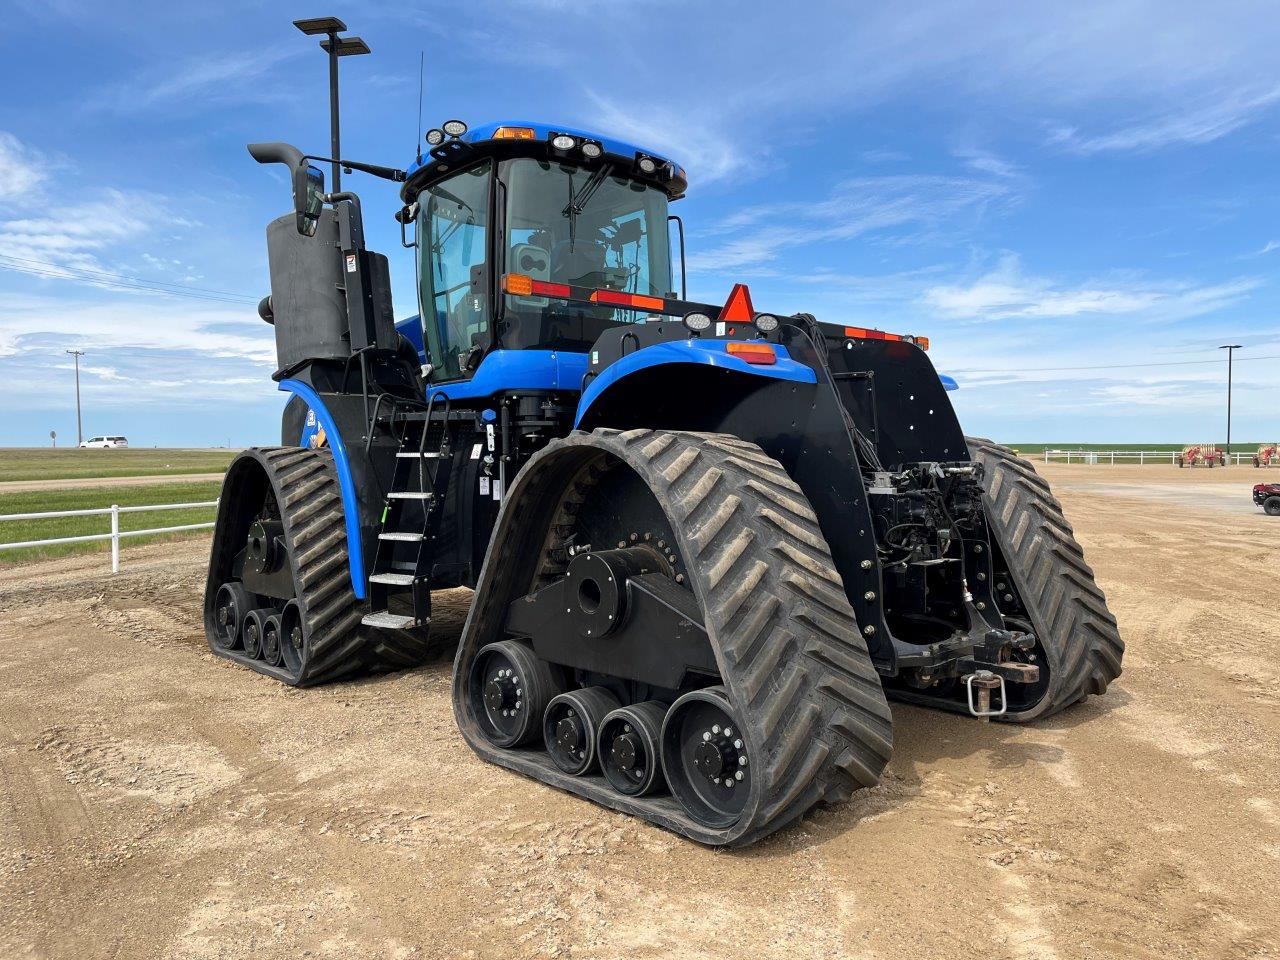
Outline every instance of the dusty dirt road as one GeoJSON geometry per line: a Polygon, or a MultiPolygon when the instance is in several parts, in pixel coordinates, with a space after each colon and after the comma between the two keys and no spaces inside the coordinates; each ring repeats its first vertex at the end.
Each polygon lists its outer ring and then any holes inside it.
{"type": "MultiPolygon", "coordinates": [[[[1224,475],[1149,468],[1048,467],[1129,643],[1124,674],[1107,695],[1033,728],[1012,728],[896,705],[894,759],[883,784],[740,853],[711,851],[480,763],[456,736],[449,706],[449,664],[298,693],[208,655],[198,621],[204,544],[160,545],[130,551],[119,577],[104,576],[102,557],[45,562],[0,574],[0,958],[74,958],[752,957],[963,958],[1247,958],[1280,956],[1280,592],[1274,576],[1280,522],[1143,492],[1152,486],[1194,496],[1197,484],[1224,482],[1224,475]]],[[[437,603],[437,628],[458,632],[467,594],[437,603]]],[[[1243,498],[1260,471],[1231,471],[1243,498]]]]}

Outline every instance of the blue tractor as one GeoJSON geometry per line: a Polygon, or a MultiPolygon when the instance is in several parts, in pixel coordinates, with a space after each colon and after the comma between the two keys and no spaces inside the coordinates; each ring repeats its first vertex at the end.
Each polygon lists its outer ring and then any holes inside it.
{"type": "Polygon", "coordinates": [[[276,332],[279,388],[287,393],[280,446],[244,450],[227,472],[209,568],[204,619],[213,652],[298,687],[414,665],[430,655],[432,592],[461,586],[475,590],[454,663],[454,708],[461,735],[483,759],[711,845],[744,845],[876,781],[891,755],[890,699],[1011,722],[1041,719],[1103,690],[1120,673],[1123,642],[1050,487],[1007,448],[964,436],[923,338],[757,311],[741,284],[719,305],[687,300],[681,223],[668,210],[686,191],[686,171],[657,150],[558,125],[509,121],[473,129],[455,120],[427,134],[428,152],[406,171],[344,161],[344,165],[400,183],[402,240],[416,255],[419,317],[394,323],[386,257],[365,248],[358,196],[325,190],[323,172],[289,144],[252,144],[257,161],[285,164],[293,179],[294,209],[267,227],[272,293],[259,310],[276,332]]]}

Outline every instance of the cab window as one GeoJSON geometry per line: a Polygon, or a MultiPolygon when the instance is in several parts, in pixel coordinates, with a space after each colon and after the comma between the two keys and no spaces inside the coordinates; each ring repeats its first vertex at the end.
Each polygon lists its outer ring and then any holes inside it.
{"type": "Polygon", "coordinates": [[[441,382],[471,375],[489,341],[489,304],[486,263],[489,223],[489,198],[492,163],[487,161],[423,190],[419,195],[418,254],[420,314],[428,360],[434,367],[433,379],[441,382]]]}

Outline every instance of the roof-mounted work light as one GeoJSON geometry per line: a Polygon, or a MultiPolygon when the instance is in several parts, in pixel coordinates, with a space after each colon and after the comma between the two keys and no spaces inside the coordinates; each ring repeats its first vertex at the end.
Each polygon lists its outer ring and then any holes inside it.
{"type": "Polygon", "coordinates": [[[445,122],[442,126],[443,133],[452,138],[458,138],[464,135],[468,129],[467,125],[464,121],[453,119],[445,122]]]}

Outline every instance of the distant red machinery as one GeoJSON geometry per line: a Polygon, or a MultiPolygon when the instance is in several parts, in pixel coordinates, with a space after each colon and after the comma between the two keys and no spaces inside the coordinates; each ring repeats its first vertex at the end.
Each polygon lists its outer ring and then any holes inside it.
{"type": "Polygon", "coordinates": [[[1253,465],[1256,467],[1269,467],[1275,465],[1280,465],[1280,444],[1274,443],[1260,445],[1253,458],[1253,465]]]}
{"type": "Polygon", "coordinates": [[[1185,446],[1176,461],[1179,467],[1189,467],[1202,466],[1213,467],[1226,465],[1226,455],[1213,444],[1197,444],[1185,446]]]}
{"type": "Polygon", "coordinates": [[[1280,516],[1280,484],[1269,483],[1255,485],[1253,489],[1253,499],[1256,504],[1262,507],[1265,513],[1270,516],[1280,516]]]}

